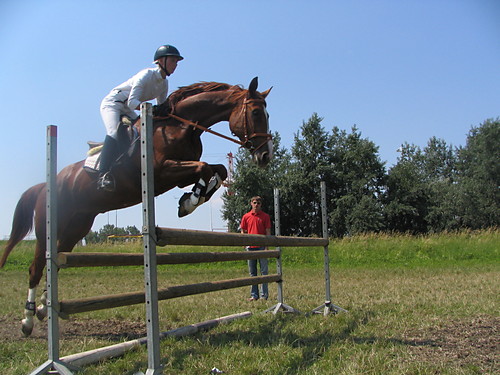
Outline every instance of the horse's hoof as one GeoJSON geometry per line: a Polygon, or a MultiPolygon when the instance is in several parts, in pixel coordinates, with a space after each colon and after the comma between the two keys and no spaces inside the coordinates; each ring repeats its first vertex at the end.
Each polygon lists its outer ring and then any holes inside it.
{"type": "Polygon", "coordinates": [[[26,319],[23,319],[22,322],[22,332],[25,337],[29,337],[31,334],[33,330],[33,325],[32,321],[31,324],[26,321],[26,319]]]}
{"type": "Polygon", "coordinates": [[[190,212],[185,206],[191,202],[189,200],[192,193],[184,193],[182,197],[181,197],[179,201],[178,216],[180,218],[186,216],[192,212],[192,209],[190,212]]]}
{"type": "Polygon", "coordinates": [[[38,307],[36,313],[36,317],[37,317],[39,321],[43,321],[47,315],[47,308],[44,304],[43,307],[38,307]]]}
{"type": "Polygon", "coordinates": [[[189,213],[188,211],[183,208],[185,207],[179,206],[178,213],[178,217],[181,218],[188,215],[189,213]]]}

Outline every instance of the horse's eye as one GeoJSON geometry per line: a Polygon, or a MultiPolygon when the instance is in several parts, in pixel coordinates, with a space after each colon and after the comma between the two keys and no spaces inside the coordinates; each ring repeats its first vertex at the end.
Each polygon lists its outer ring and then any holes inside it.
{"type": "Polygon", "coordinates": [[[261,112],[260,109],[253,109],[252,111],[252,115],[254,116],[258,116],[261,112]]]}

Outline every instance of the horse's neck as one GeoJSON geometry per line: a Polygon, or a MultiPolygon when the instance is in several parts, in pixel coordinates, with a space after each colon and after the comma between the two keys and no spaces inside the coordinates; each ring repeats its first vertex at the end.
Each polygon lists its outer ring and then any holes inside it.
{"type": "Polygon", "coordinates": [[[210,92],[198,94],[185,99],[177,104],[175,108],[175,113],[179,116],[201,124],[206,127],[209,127],[221,121],[228,121],[231,113],[235,106],[235,103],[228,100],[229,93],[224,91],[220,92],[210,92]]]}

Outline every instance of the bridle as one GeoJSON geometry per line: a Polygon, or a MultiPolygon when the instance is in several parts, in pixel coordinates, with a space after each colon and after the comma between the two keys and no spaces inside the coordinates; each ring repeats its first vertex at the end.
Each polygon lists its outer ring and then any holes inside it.
{"type": "Polygon", "coordinates": [[[245,141],[244,142],[243,147],[249,150],[253,153],[260,148],[270,140],[272,139],[272,135],[269,133],[262,133],[254,132],[249,135],[249,129],[247,115],[247,105],[254,102],[263,102],[263,99],[249,99],[245,98],[243,103],[243,107],[242,112],[243,110],[244,132],[244,137],[245,141]],[[258,137],[264,137],[265,139],[257,148],[253,144],[252,139],[258,137]]]}
{"type": "Polygon", "coordinates": [[[245,97],[243,104],[242,112],[244,129],[244,141],[237,139],[232,138],[225,135],[212,130],[199,124],[186,119],[180,117],[171,113],[164,117],[155,116],[154,119],[157,120],[164,120],[170,118],[172,118],[180,122],[185,125],[191,126],[195,128],[212,134],[235,143],[248,150],[253,153],[259,149],[264,145],[270,140],[272,139],[272,135],[269,133],[252,132],[254,133],[249,134],[249,127],[247,115],[247,105],[254,102],[258,101],[262,101],[262,99],[246,99],[245,97]],[[264,137],[265,139],[262,143],[255,147],[252,139],[257,137],[264,137]]]}

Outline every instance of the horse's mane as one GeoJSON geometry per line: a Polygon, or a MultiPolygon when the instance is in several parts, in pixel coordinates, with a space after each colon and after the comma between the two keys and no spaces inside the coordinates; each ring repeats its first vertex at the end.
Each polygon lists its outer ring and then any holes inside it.
{"type": "Polygon", "coordinates": [[[239,85],[230,85],[225,83],[211,82],[199,82],[186,86],[180,87],[169,95],[166,101],[157,108],[158,114],[161,115],[165,115],[174,110],[176,104],[185,99],[194,95],[206,92],[222,91],[233,90],[232,96],[241,96],[245,94],[245,90],[239,85]]]}

